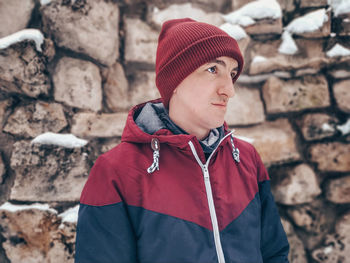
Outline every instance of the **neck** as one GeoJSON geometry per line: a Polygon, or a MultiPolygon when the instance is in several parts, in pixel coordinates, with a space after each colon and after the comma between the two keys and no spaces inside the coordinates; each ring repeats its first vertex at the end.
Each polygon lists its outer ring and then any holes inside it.
{"type": "Polygon", "coordinates": [[[207,137],[210,131],[210,130],[193,125],[193,123],[188,123],[182,118],[178,118],[176,114],[172,114],[172,111],[169,111],[169,116],[172,121],[178,126],[189,134],[196,136],[196,137],[198,140],[202,140],[207,137]]]}

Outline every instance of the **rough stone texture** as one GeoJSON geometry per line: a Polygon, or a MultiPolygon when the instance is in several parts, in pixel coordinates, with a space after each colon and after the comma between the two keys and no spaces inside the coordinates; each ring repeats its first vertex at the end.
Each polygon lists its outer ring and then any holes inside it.
{"type": "Polygon", "coordinates": [[[350,98],[350,80],[345,80],[338,82],[333,85],[333,91],[336,102],[339,109],[345,112],[350,113],[350,102],[349,104],[350,98]]]}
{"type": "Polygon", "coordinates": [[[30,41],[25,41],[11,46],[5,49],[0,49],[0,91],[7,93],[15,93],[24,94],[31,97],[37,97],[40,95],[47,95],[50,87],[48,78],[45,74],[45,57],[36,51],[34,42],[30,41]]]}
{"type": "Polygon", "coordinates": [[[328,18],[328,19],[322,26],[322,27],[316,30],[311,32],[300,33],[293,33],[296,35],[303,36],[301,37],[308,38],[316,38],[329,37],[329,36],[331,32],[331,11],[330,8],[327,12],[326,10],[326,14],[328,18]]]}
{"type": "Polygon", "coordinates": [[[337,79],[350,78],[350,71],[345,69],[333,69],[335,70],[331,70],[328,72],[333,78],[337,79]]]}
{"type": "Polygon", "coordinates": [[[2,184],[4,179],[4,174],[5,176],[6,170],[5,165],[1,156],[0,157],[0,184],[2,184]]]}
{"type": "Polygon", "coordinates": [[[139,71],[134,74],[134,78],[133,78],[130,83],[129,98],[130,107],[131,106],[150,100],[155,99],[160,97],[160,95],[157,88],[155,84],[155,74],[156,73],[152,72],[139,71]]]}
{"type": "Polygon", "coordinates": [[[231,0],[231,6],[233,10],[236,10],[249,3],[249,2],[253,2],[255,0],[231,0]]]}
{"type": "Polygon", "coordinates": [[[295,225],[312,235],[318,234],[320,239],[326,234],[328,233],[333,226],[335,218],[334,215],[335,211],[334,206],[331,206],[321,201],[321,199],[317,199],[312,202],[302,205],[288,208],[287,212],[289,216],[293,221],[295,225]]]}
{"type": "Polygon", "coordinates": [[[264,122],[263,124],[248,128],[236,128],[237,132],[235,134],[251,139],[253,139],[253,144],[256,148],[260,155],[264,163],[268,166],[272,164],[278,164],[298,160],[300,159],[300,155],[296,147],[295,142],[296,135],[287,119],[279,119],[272,122],[264,122]]]}
{"type": "Polygon", "coordinates": [[[289,169],[285,168],[276,173],[270,176],[273,178],[272,185],[272,191],[276,202],[286,205],[294,205],[306,203],[311,202],[315,199],[315,197],[321,194],[321,190],[315,174],[311,167],[305,164],[301,164],[297,166],[289,169]]]}
{"type": "Polygon", "coordinates": [[[101,149],[101,153],[104,153],[110,150],[116,146],[121,142],[121,139],[119,138],[111,138],[113,139],[109,139],[103,142],[100,149],[101,149]]]}
{"type": "Polygon", "coordinates": [[[282,20],[283,19],[280,18],[276,19],[262,19],[257,21],[252,25],[245,27],[244,28],[248,35],[256,35],[275,34],[281,34],[282,32],[283,25],[282,24],[282,20]]]}
{"type": "Polygon", "coordinates": [[[73,124],[70,132],[79,137],[110,137],[121,136],[126,122],[127,117],[127,113],[100,114],[90,113],[77,113],[73,118],[73,124]]]}
{"type": "Polygon", "coordinates": [[[299,39],[294,39],[298,48],[298,53],[292,56],[279,53],[278,49],[281,43],[281,39],[261,42],[253,42],[250,51],[250,57],[253,58],[256,56],[262,56],[267,59],[263,62],[250,64],[249,74],[253,75],[273,72],[274,71],[293,71],[299,69],[305,69],[309,68],[317,70],[327,65],[329,59],[325,57],[323,49],[323,41],[314,39],[309,39],[297,38],[299,39]]]}
{"type": "Polygon", "coordinates": [[[332,179],[327,183],[326,188],[326,198],[330,201],[334,203],[341,204],[350,203],[350,176],[347,176],[336,179],[332,179]]]}
{"type": "Polygon", "coordinates": [[[136,19],[126,18],[125,21],[125,29],[126,33],[125,42],[125,60],[128,62],[140,62],[152,64],[155,64],[156,57],[156,53],[158,37],[158,33],[140,19],[136,19]]]}
{"type": "MultiPolygon", "coordinates": [[[[59,263],[63,262],[68,263],[74,263],[73,255],[74,247],[71,236],[75,234],[70,231],[67,225],[60,226],[60,220],[55,212],[49,210],[29,209],[14,212],[6,210],[0,210],[0,225],[1,233],[4,237],[3,247],[8,258],[13,263],[21,262],[32,263],[59,263]]],[[[75,233],[75,227],[70,227],[75,233]]]]}
{"type": "Polygon", "coordinates": [[[295,6],[294,1],[286,0],[277,0],[277,3],[278,1],[280,5],[283,12],[292,12],[294,11],[296,7],[295,6]]]}
{"type": "Polygon", "coordinates": [[[122,65],[117,63],[110,67],[106,75],[106,81],[103,87],[104,95],[108,108],[115,112],[120,111],[124,111],[128,110],[129,106],[128,97],[128,81],[126,78],[122,65]]]}
{"type": "Polygon", "coordinates": [[[67,57],[63,57],[58,63],[53,76],[54,88],[54,96],[56,101],[64,102],[67,105],[84,109],[89,109],[95,111],[99,111],[102,106],[102,97],[101,78],[99,68],[94,64],[90,62],[67,57]]]}
{"type": "Polygon", "coordinates": [[[16,32],[25,28],[29,22],[35,4],[33,0],[13,0],[9,1],[5,0],[0,0],[0,38],[1,38],[16,32]],[[12,19],[15,17],[17,19],[12,19]]]}
{"type": "Polygon", "coordinates": [[[5,115],[7,111],[8,107],[9,109],[12,104],[12,100],[11,99],[7,99],[7,100],[0,101],[0,123],[2,128],[3,126],[3,124],[5,119],[5,115]]]}
{"type": "Polygon", "coordinates": [[[111,1],[97,0],[73,1],[65,1],[63,2],[56,0],[47,5],[43,6],[41,10],[45,32],[52,37],[55,42],[59,47],[63,47],[72,50],[76,52],[83,53],[97,60],[103,64],[110,65],[114,64],[119,54],[119,38],[118,34],[119,22],[119,9],[117,5],[111,1]]]}
{"type": "Polygon", "coordinates": [[[225,119],[228,125],[243,125],[262,123],[265,119],[263,104],[260,98],[259,90],[255,89],[251,89],[235,84],[235,91],[236,93],[234,97],[229,100],[227,111],[225,119]],[[255,105],[252,107],[247,107],[247,105],[255,105]]]}
{"type": "Polygon", "coordinates": [[[335,127],[338,123],[338,120],[334,117],[330,115],[321,113],[310,113],[306,114],[297,122],[300,127],[302,133],[305,140],[315,140],[324,138],[329,137],[335,135],[337,131],[335,127]]]}
{"type": "Polygon", "coordinates": [[[312,7],[318,7],[327,6],[327,0],[300,0],[300,6],[301,8],[312,7]]]}
{"type": "Polygon", "coordinates": [[[15,109],[8,119],[3,131],[10,133],[17,136],[27,137],[25,138],[35,137],[40,134],[46,132],[58,132],[68,125],[64,114],[62,105],[55,103],[49,103],[38,101],[34,104],[30,104],[25,106],[20,106],[15,109]]]}
{"type": "Polygon", "coordinates": [[[207,13],[201,9],[195,7],[190,3],[183,4],[174,4],[160,11],[157,7],[153,8],[149,15],[148,20],[151,23],[155,24],[156,26],[161,27],[162,23],[167,20],[172,19],[184,18],[188,17],[201,22],[204,22],[218,26],[224,23],[224,21],[220,13],[207,13]]]}
{"type": "Polygon", "coordinates": [[[327,236],[322,246],[312,252],[312,257],[316,262],[325,263],[331,263],[335,262],[340,263],[347,263],[350,256],[350,238],[349,234],[350,230],[350,213],[349,211],[340,218],[337,221],[335,229],[335,234],[327,236]]]}
{"type": "Polygon", "coordinates": [[[344,14],[340,15],[334,19],[335,31],[339,36],[350,36],[350,13],[346,13],[348,14],[344,14]]]}
{"type": "Polygon", "coordinates": [[[320,143],[312,145],[310,149],[311,161],[318,164],[318,169],[322,171],[326,171],[345,172],[350,171],[350,145],[338,142],[330,142],[328,143],[320,143]]]}
{"type": "Polygon", "coordinates": [[[293,79],[284,81],[275,77],[270,77],[263,86],[263,95],[266,105],[266,109],[268,113],[278,113],[283,112],[298,111],[306,109],[325,107],[330,105],[328,86],[327,81],[323,75],[319,75],[317,76],[305,76],[300,79],[293,79]]]}
{"type": "Polygon", "coordinates": [[[240,50],[243,55],[245,54],[248,47],[251,41],[251,39],[247,34],[247,37],[237,40],[238,45],[240,50]]]}
{"type": "Polygon", "coordinates": [[[87,178],[89,169],[88,156],[88,149],[84,148],[75,148],[69,149],[51,145],[32,144],[26,141],[17,141],[14,145],[13,152],[11,158],[11,168],[15,171],[16,175],[15,183],[11,190],[10,199],[22,201],[71,201],[78,202],[81,192],[87,178]]]}
{"type": "Polygon", "coordinates": [[[296,234],[290,222],[282,218],[281,219],[282,224],[287,236],[290,245],[290,249],[288,257],[290,263],[307,263],[307,260],[305,250],[302,242],[296,234]]]}

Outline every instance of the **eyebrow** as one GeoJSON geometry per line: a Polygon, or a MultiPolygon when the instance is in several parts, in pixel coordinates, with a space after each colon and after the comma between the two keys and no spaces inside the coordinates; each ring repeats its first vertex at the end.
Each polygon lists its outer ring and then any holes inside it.
{"type": "MultiPolygon", "coordinates": [[[[226,64],[223,60],[215,59],[210,61],[206,64],[212,63],[216,63],[221,65],[225,67],[226,67],[226,64]]],[[[238,71],[239,67],[238,66],[234,68],[230,71],[238,71]]]]}

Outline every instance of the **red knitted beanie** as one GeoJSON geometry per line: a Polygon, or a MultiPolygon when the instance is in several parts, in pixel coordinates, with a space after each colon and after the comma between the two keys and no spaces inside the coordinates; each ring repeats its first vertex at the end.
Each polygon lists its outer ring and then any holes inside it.
{"type": "Polygon", "coordinates": [[[170,99],[174,90],[185,78],[199,67],[221,56],[227,56],[235,59],[238,63],[238,70],[237,74],[233,80],[233,83],[237,79],[241,72],[243,67],[243,58],[236,40],[231,37],[225,32],[217,27],[209,24],[196,21],[188,18],[169,20],[164,22],[158,39],[158,45],[156,57],[156,84],[162,98],[164,106],[168,108],[170,99]]]}

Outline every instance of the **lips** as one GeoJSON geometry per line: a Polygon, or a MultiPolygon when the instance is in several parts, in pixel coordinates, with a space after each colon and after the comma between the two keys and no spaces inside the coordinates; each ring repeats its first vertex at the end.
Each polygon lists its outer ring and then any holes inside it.
{"type": "Polygon", "coordinates": [[[216,106],[225,107],[228,105],[225,103],[212,103],[212,105],[216,106]]]}

